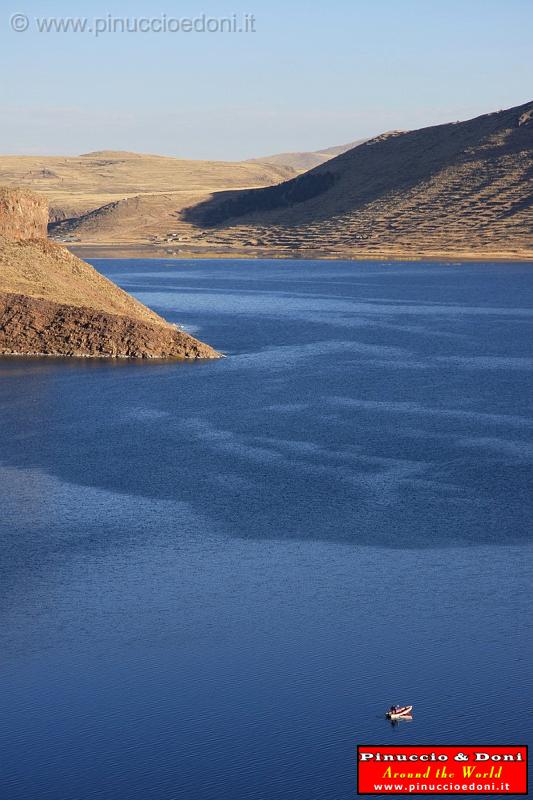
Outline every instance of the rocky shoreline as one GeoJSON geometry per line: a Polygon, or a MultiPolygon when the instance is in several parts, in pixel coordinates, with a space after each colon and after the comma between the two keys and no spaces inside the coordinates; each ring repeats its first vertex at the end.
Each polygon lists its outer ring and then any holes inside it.
{"type": "Polygon", "coordinates": [[[171,325],[158,325],[117,315],[103,313],[91,308],[70,306],[24,295],[0,292],[0,355],[43,355],[110,358],[161,359],[204,359],[220,357],[213,349],[171,325]]]}
{"type": "Polygon", "coordinates": [[[533,252],[531,248],[488,249],[487,250],[444,248],[438,250],[433,248],[402,249],[361,247],[357,249],[334,250],[328,249],[319,250],[310,248],[274,249],[252,247],[239,249],[207,248],[185,248],[175,249],[148,244],[141,244],[133,243],[82,243],[68,246],[69,251],[81,258],[98,259],[154,259],[177,260],[294,260],[347,260],[351,261],[368,260],[413,261],[520,261],[527,262],[533,260],[533,252]]]}

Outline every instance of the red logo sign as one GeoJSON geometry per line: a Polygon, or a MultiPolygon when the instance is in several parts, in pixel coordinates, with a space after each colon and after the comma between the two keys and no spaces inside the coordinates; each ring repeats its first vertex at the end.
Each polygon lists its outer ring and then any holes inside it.
{"type": "Polygon", "coordinates": [[[442,795],[447,794],[527,794],[527,746],[402,746],[389,746],[359,745],[357,749],[357,794],[389,794],[393,795],[412,794],[442,795]]]}

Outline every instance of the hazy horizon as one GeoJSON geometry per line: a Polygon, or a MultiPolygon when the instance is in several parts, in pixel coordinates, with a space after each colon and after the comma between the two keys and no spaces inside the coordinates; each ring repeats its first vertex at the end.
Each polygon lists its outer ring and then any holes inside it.
{"type": "Polygon", "coordinates": [[[512,0],[505,4],[474,0],[466,7],[458,1],[428,5],[420,0],[347,2],[331,0],[326,11],[300,2],[257,2],[245,5],[241,0],[222,6],[212,0],[164,8],[139,2],[77,3],[75,10],[65,1],[49,7],[31,0],[3,13],[0,62],[8,79],[2,87],[3,126],[0,132],[0,153],[19,155],[74,155],[97,150],[124,150],[197,159],[238,160],[285,152],[324,149],[393,129],[411,129],[468,118],[530,101],[533,70],[523,57],[529,52],[533,6],[524,0],[512,0]],[[203,16],[241,21],[252,16],[256,32],[110,32],[38,32],[43,20],[87,17],[90,25],[110,25],[112,20],[151,20],[196,18],[203,16]],[[17,32],[17,17],[25,17],[28,27],[17,32]]]}

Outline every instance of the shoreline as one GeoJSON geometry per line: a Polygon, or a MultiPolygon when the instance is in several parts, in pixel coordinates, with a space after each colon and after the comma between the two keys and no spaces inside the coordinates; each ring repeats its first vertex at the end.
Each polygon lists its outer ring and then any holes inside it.
{"type": "Polygon", "coordinates": [[[533,251],[514,250],[504,251],[499,250],[489,251],[433,250],[410,252],[403,250],[364,250],[340,252],[309,250],[288,251],[255,249],[250,248],[250,252],[204,248],[172,249],[146,244],[125,243],[121,244],[82,244],[62,243],[72,253],[81,259],[95,259],[100,258],[108,260],[135,259],[194,260],[287,260],[354,261],[385,260],[401,262],[408,261],[442,261],[463,262],[508,261],[525,263],[533,262],[533,251]]]}

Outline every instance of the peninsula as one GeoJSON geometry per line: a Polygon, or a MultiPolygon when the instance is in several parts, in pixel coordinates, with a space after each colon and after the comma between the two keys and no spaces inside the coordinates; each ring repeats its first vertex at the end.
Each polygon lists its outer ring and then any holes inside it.
{"type": "Polygon", "coordinates": [[[48,212],[46,199],[27,191],[5,188],[0,190],[0,355],[31,355],[96,357],[194,359],[220,357],[216,351],[165,320],[60,245],[46,239],[48,212]]]}

